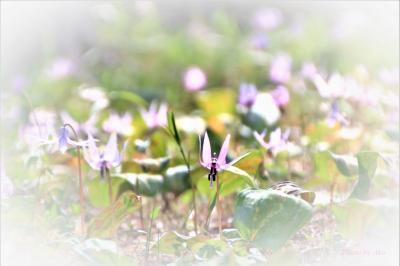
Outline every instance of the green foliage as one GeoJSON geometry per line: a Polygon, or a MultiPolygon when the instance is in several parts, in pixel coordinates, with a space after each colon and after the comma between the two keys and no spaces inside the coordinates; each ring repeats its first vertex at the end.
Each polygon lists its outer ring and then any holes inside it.
{"type": "Polygon", "coordinates": [[[245,189],[238,194],[235,206],[234,222],[235,227],[239,229],[242,236],[246,239],[253,242],[256,246],[265,248],[278,249],[295,233],[306,223],[309,221],[312,215],[312,207],[305,201],[299,198],[268,189],[245,189]]]}
{"type": "Polygon", "coordinates": [[[87,235],[91,237],[111,237],[115,232],[118,228],[121,223],[131,214],[138,209],[140,203],[137,196],[132,192],[126,192],[120,196],[117,201],[113,203],[94,218],[90,222],[87,229],[87,235]]]}
{"type": "MultiPolygon", "coordinates": [[[[118,178],[124,180],[129,183],[130,187],[137,195],[141,195],[151,197],[153,197],[161,192],[163,187],[163,176],[160,175],[148,174],[122,173],[113,177],[114,178],[118,178]]],[[[123,190],[119,192],[122,193],[127,187],[123,187],[123,190]]]]}
{"type": "Polygon", "coordinates": [[[353,176],[357,174],[358,172],[358,167],[357,158],[352,156],[344,155],[340,155],[332,153],[331,154],[332,158],[335,162],[337,167],[341,174],[345,175],[346,176],[353,176]]]}
{"type": "Polygon", "coordinates": [[[358,173],[359,177],[356,185],[352,193],[352,197],[355,197],[360,199],[364,199],[368,198],[369,194],[370,187],[371,181],[375,173],[377,166],[378,153],[374,152],[361,152],[357,154],[358,168],[358,173]]]}

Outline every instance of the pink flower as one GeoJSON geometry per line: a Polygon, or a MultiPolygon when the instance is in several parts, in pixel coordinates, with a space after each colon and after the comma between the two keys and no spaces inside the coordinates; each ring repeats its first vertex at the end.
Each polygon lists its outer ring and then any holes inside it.
{"type": "MultiPolygon", "coordinates": [[[[230,139],[230,135],[228,134],[225,139],[219,153],[218,157],[216,157],[216,152],[212,153],[210,143],[207,132],[206,132],[204,137],[202,149],[202,154],[200,157],[200,164],[204,167],[210,170],[210,174],[208,175],[208,179],[210,182],[210,187],[212,187],[212,182],[215,181],[216,176],[217,172],[221,171],[229,167],[233,163],[227,164],[226,162],[226,158],[228,151],[230,139]]],[[[199,138],[200,145],[201,147],[201,141],[199,138]]]]}
{"type": "Polygon", "coordinates": [[[273,8],[266,8],[259,10],[254,14],[253,21],[253,26],[257,28],[257,29],[266,30],[270,30],[274,29],[280,24],[282,20],[282,16],[281,12],[277,9],[273,8]]]}
{"type": "Polygon", "coordinates": [[[339,97],[344,95],[345,91],[345,79],[340,75],[336,73],[332,75],[331,75],[329,79],[326,81],[322,77],[322,76],[318,74],[314,75],[313,80],[314,83],[321,97],[326,98],[334,98],[339,97]]]}
{"type": "Polygon", "coordinates": [[[304,78],[308,78],[311,79],[317,74],[317,70],[316,66],[312,63],[304,63],[301,70],[301,74],[304,78]]]}
{"type": "Polygon", "coordinates": [[[277,129],[270,133],[270,137],[268,143],[264,141],[264,138],[266,134],[265,130],[263,133],[259,134],[259,133],[254,131],[253,134],[257,141],[266,149],[271,152],[274,156],[278,153],[287,149],[287,142],[290,132],[291,131],[287,130],[282,134],[281,128],[277,128],[277,129]]]}
{"type": "Polygon", "coordinates": [[[290,99],[290,95],[286,87],[279,85],[277,88],[270,93],[275,102],[278,107],[282,107],[287,105],[288,104],[290,99]]]}
{"type": "Polygon", "coordinates": [[[88,164],[95,170],[99,170],[103,178],[112,167],[117,167],[121,162],[121,156],[118,150],[117,137],[116,133],[111,134],[108,142],[104,150],[100,151],[99,150],[96,145],[95,140],[89,132],[88,135],[88,139],[87,143],[88,147],[84,149],[84,157],[88,164]]]}
{"type": "Polygon", "coordinates": [[[196,91],[200,90],[205,87],[207,83],[207,79],[206,75],[203,71],[203,70],[197,67],[191,67],[185,71],[183,78],[184,87],[189,91],[196,91]]]}
{"type": "Polygon", "coordinates": [[[131,114],[127,112],[122,116],[121,116],[116,113],[111,113],[108,119],[103,122],[103,129],[108,133],[112,133],[114,132],[121,135],[128,136],[132,134],[133,133],[132,120],[131,114]]]}
{"type": "Polygon", "coordinates": [[[60,113],[60,114],[63,124],[70,124],[77,132],[79,134],[85,133],[96,134],[98,130],[97,131],[96,125],[98,116],[97,113],[93,113],[84,123],[80,123],[73,118],[68,112],[64,111],[60,113]]]}
{"type": "Polygon", "coordinates": [[[158,111],[157,108],[157,104],[153,101],[150,105],[149,110],[147,111],[143,109],[141,110],[141,114],[144,121],[148,127],[148,128],[153,129],[153,128],[165,126],[167,123],[167,105],[164,103],[160,104],[158,111]]]}
{"type": "Polygon", "coordinates": [[[47,72],[47,74],[51,77],[55,79],[61,79],[66,77],[70,75],[74,72],[75,68],[74,64],[73,63],[70,59],[64,58],[60,58],[55,61],[51,67],[47,72]]]}
{"type": "Polygon", "coordinates": [[[276,83],[285,83],[289,81],[291,77],[291,66],[292,62],[291,57],[285,54],[281,54],[274,58],[271,65],[269,74],[272,81],[276,83]]]}

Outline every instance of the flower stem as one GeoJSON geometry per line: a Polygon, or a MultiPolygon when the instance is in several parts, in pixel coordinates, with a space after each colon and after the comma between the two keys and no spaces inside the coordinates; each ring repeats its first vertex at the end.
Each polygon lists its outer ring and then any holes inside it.
{"type": "MultiPolygon", "coordinates": [[[[143,200],[141,196],[139,196],[140,206],[139,205],[140,211],[140,224],[142,229],[144,228],[144,224],[143,211],[143,200]]],[[[140,178],[136,177],[136,194],[139,195],[139,179],[140,178]]]]}
{"type": "Polygon", "coordinates": [[[216,176],[217,188],[216,195],[217,207],[218,217],[219,233],[220,239],[222,236],[222,210],[219,195],[220,197],[220,184],[219,175],[216,176]]]}
{"type": "Polygon", "coordinates": [[[106,173],[108,184],[108,191],[109,199],[109,203],[110,207],[112,205],[114,200],[113,199],[112,182],[110,174],[110,172],[107,168],[106,173]]]}
{"type": "MultiPolygon", "coordinates": [[[[194,227],[196,235],[197,235],[197,215],[196,198],[196,191],[194,183],[191,177],[190,160],[190,151],[188,154],[188,160],[186,164],[188,171],[188,175],[190,180],[192,192],[192,200],[194,212],[194,218],[193,216],[194,222],[194,227]]],[[[181,151],[182,153],[183,155],[183,151],[181,151]]]]}
{"type": "MultiPolygon", "coordinates": [[[[81,167],[81,158],[80,147],[78,144],[76,147],[77,151],[78,162],[78,166],[79,186],[80,204],[81,212],[80,210],[81,216],[80,214],[81,224],[81,233],[84,234],[85,232],[85,215],[84,198],[83,179],[81,167]]],[[[72,131],[77,142],[79,142],[78,134],[77,133],[74,128],[70,124],[66,123],[65,125],[64,123],[64,127],[68,128],[72,131]]]]}

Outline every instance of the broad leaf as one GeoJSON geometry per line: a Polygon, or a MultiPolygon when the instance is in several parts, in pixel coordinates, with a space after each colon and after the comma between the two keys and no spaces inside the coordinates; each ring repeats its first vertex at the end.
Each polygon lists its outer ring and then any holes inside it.
{"type": "Polygon", "coordinates": [[[352,156],[346,155],[340,155],[332,153],[330,153],[332,158],[335,162],[337,167],[341,174],[345,176],[353,176],[357,174],[358,172],[358,165],[357,158],[352,156]]]}
{"type": "Polygon", "coordinates": [[[249,188],[240,192],[237,198],[235,207],[234,222],[235,227],[239,229],[244,238],[253,242],[258,247],[277,249],[280,247],[310,219],[312,215],[312,206],[305,201],[299,198],[269,189],[259,189],[249,188]]]}
{"type": "Polygon", "coordinates": [[[351,196],[361,199],[364,199],[368,198],[371,180],[375,173],[377,166],[378,153],[374,152],[361,152],[357,154],[358,168],[358,176],[359,174],[358,180],[355,186],[351,196]]]}
{"type": "Polygon", "coordinates": [[[163,187],[164,191],[179,193],[184,191],[188,189],[190,189],[190,185],[191,183],[189,179],[189,175],[187,167],[184,165],[181,165],[169,168],[168,168],[165,174],[164,185],[163,187]]]}
{"type": "Polygon", "coordinates": [[[124,180],[128,182],[131,188],[136,194],[146,196],[152,197],[156,195],[162,191],[163,181],[164,183],[162,175],[142,174],[127,173],[123,173],[116,176],[115,177],[115,178],[119,178],[124,180]]]}

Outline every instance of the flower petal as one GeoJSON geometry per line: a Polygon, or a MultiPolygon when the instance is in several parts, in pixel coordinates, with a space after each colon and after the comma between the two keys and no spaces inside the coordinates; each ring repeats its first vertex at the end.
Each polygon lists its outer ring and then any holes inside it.
{"type": "Polygon", "coordinates": [[[95,141],[91,134],[89,133],[88,132],[87,149],[85,146],[84,151],[84,157],[85,159],[92,168],[96,170],[99,170],[98,166],[100,161],[100,155],[95,143],[95,141]]]}
{"type": "Polygon", "coordinates": [[[121,157],[118,150],[117,137],[116,133],[112,133],[110,137],[106,147],[104,151],[104,160],[108,162],[114,167],[119,165],[121,161],[121,157]]]}
{"type": "Polygon", "coordinates": [[[202,163],[206,165],[212,164],[211,163],[211,147],[209,139],[207,132],[206,132],[203,140],[202,153],[202,163]]]}
{"type": "Polygon", "coordinates": [[[221,167],[226,164],[226,157],[228,152],[230,139],[230,134],[228,134],[225,139],[220,151],[219,154],[217,161],[217,165],[218,163],[219,167],[221,167]]]}
{"type": "Polygon", "coordinates": [[[264,140],[265,133],[264,135],[264,133],[260,134],[258,132],[255,131],[254,130],[253,135],[257,141],[258,141],[260,145],[267,149],[269,148],[269,146],[264,140]]]}

